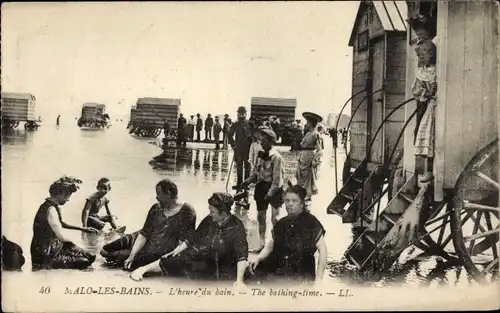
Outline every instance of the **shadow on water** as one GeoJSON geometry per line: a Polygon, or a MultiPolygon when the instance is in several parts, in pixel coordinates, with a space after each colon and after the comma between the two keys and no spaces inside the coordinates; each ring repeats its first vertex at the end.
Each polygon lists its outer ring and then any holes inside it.
{"type": "MultiPolygon", "coordinates": [[[[423,256],[413,258],[402,263],[396,263],[387,271],[376,271],[372,270],[360,271],[344,259],[340,261],[334,261],[332,260],[327,263],[327,270],[331,278],[337,279],[349,285],[379,286],[398,285],[412,285],[429,286],[433,284],[444,285],[458,284],[460,280],[463,271],[462,267],[455,262],[449,262],[444,260],[439,257],[427,256],[423,256]]],[[[464,272],[465,279],[470,281],[470,277],[464,272]]]]}
{"type": "Polygon", "coordinates": [[[149,163],[152,167],[155,170],[169,173],[169,175],[179,176],[185,174],[193,174],[194,177],[200,177],[199,173],[203,173],[204,181],[225,181],[228,175],[230,163],[229,162],[229,155],[228,151],[204,149],[199,149],[185,148],[177,149],[173,147],[169,147],[164,149],[162,153],[154,157],[149,163]]]}
{"type": "Polygon", "coordinates": [[[35,132],[29,132],[21,129],[3,128],[2,131],[1,129],[2,133],[1,140],[2,138],[2,144],[9,145],[23,145],[33,140],[33,139],[35,132]]]}

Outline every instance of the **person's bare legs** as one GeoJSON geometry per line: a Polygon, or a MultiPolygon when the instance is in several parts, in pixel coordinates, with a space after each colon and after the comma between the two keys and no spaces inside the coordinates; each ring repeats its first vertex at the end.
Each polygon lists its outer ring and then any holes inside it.
{"type": "Polygon", "coordinates": [[[258,251],[260,251],[265,245],[266,225],[266,216],[267,211],[266,209],[258,208],[258,216],[257,216],[259,227],[260,245],[258,251]]]}
{"type": "Polygon", "coordinates": [[[96,229],[101,230],[104,228],[105,224],[105,222],[100,219],[102,218],[95,216],[88,216],[87,222],[87,226],[90,227],[92,227],[96,229]]]}

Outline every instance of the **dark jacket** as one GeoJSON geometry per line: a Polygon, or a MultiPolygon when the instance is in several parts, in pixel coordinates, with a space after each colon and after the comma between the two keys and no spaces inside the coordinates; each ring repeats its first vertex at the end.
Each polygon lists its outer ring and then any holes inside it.
{"type": "Polygon", "coordinates": [[[212,117],[207,117],[205,121],[205,130],[209,130],[213,127],[214,123],[214,121],[212,117]]]}
{"type": "Polygon", "coordinates": [[[222,131],[222,126],[219,121],[217,121],[214,126],[213,130],[214,134],[214,136],[217,136],[218,137],[222,131]]]}
{"type": "Polygon", "coordinates": [[[196,126],[196,130],[199,131],[201,131],[203,128],[203,122],[201,118],[197,118],[196,126]]]}
{"type": "Polygon", "coordinates": [[[241,158],[244,160],[248,160],[249,152],[252,141],[252,135],[250,126],[248,120],[239,120],[231,125],[229,133],[229,143],[233,148],[236,154],[235,158],[241,158]]]}

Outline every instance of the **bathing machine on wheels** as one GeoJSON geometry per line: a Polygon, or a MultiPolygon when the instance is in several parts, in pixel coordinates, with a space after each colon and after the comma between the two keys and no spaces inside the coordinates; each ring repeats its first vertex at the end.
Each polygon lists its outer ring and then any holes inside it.
{"type": "Polygon", "coordinates": [[[499,86],[498,23],[499,7],[497,1],[457,2],[433,1],[407,1],[406,97],[378,123],[377,129],[360,149],[365,151],[368,158],[356,163],[354,172],[346,174],[347,179],[328,208],[328,213],[341,215],[344,223],[353,223],[353,241],[345,253],[345,259],[361,270],[388,270],[406,249],[412,245],[429,255],[437,255],[453,263],[463,265],[470,276],[480,283],[498,278],[499,258],[499,164],[498,156],[499,86]],[[377,144],[377,135],[382,137],[384,132],[395,132],[397,141],[402,141],[404,147],[400,170],[395,171],[395,147],[381,165],[369,167],[373,149],[377,144]],[[388,130],[389,116],[396,115],[399,106],[404,107],[404,122],[401,130],[388,130]],[[381,197],[392,187],[394,192],[388,202],[381,197]],[[369,178],[382,172],[380,179],[374,180],[369,178]]]}
{"type": "Polygon", "coordinates": [[[271,123],[271,125],[282,145],[291,145],[293,138],[293,134],[292,123],[294,122],[297,103],[296,99],[275,98],[263,97],[251,97],[251,117],[256,121],[259,126],[263,124],[264,121],[269,121],[270,117],[273,117],[276,122],[271,123]]]}
{"type": "Polygon", "coordinates": [[[106,108],[105,104],[91,103],[84,103],[82,106],[81,117],[77,120],[77,124],[80,128],[97,129],[103,129],[107,127],[109,123],[109,116],[106,112],[106,108]]]}
{"type": "Polygon", "coordinates": [[[166,135],[175,138],[177,135],[177,128],[180,106],[180,99],[158,98],[150,98],[146,97],[138,99],[136,105],[132,106],[128,128],[130,132],[142,137],[157,137],[163,130],[167,121],[170,126],[170,134],[166,135]]]}
{"type": "Polygon", "coordinates": [[[24,129],[28,131],[32,131],[37,130],[40,125],[35,120],[35,109],[36,99],[34,95],[27,93],[12,93],[2,92],[1,95],[2,128],[7,129],[13,129],[17,127],[20,122],[25,122],[24,129]]]}

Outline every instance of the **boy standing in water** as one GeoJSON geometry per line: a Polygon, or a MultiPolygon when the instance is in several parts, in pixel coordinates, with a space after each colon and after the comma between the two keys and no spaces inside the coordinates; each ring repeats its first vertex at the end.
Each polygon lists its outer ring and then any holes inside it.
{"type": "Polygon", "coordinates": [[[99,230],[103,230],[105,223],[109,223],[117,232],[121,232],[125,231],[125,226],[119,228],[116,224],[116,217],[112,215],[109,207],[109,201],[106,197],[106,195],[111,189],[110,183],[109,179],[105,178],[101,178],[97,184],[97,192],[93,193],[90,197],[88,197],[84,208],[82,214],[82,221],[83,227],[92,227],[99,230]],[[100,216],[98,215],[103,206],[106,208],[107,215],[100,216]]]}
{"type": "Polygon", "coordinates": [[[260,240],[260,247],[256,250],[259,251],[265,246],[266,220],[266,216],[268,207],[270,204],[272,208],[271,220],[273,225],[277,222],[277,218],[279,214],[279,208],[284,204],[284,192],[283,188],[285,175],[284,168],[284,159],[274,147],[277,137],[274,131],[269,128],[260,128],[262,150],[258,154],[258,160],[255,168],[252,172],[249,178],[242,183],[242,188],[246,188],[250,184],[255,182],[254,198],[256,202],[258,217],[260,240]]]}
{"type": "Polygon", "coordinates": [[[219,120],[219,118],[217,115],[215,118],[215,123],[213,127],[213,132],[215,143],[215,149],[218,150],[220,149],[220,134],[222,131],[222,126],[219,120]]]}

